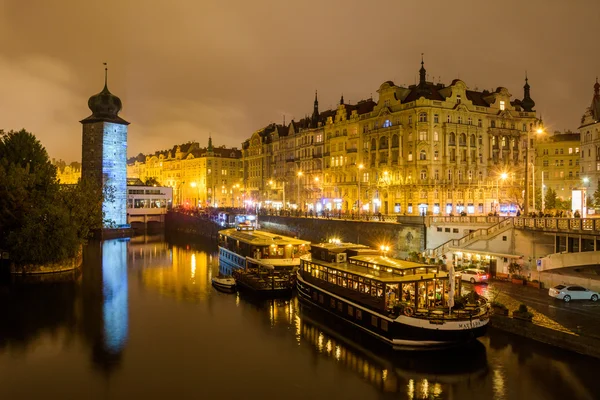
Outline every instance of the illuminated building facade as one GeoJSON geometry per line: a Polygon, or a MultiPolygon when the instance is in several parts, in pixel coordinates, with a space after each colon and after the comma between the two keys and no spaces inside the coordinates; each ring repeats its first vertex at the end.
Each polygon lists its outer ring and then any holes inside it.
{"type": "Polygon", "coordinates": [[[558,197],[565,201],[571,197],[571,190],[581,186],[580,171],[580,133],[567,132],[563,133],[558,132],[553,135],[545,135],[536,138],[535,147],[535,186],[537,191],[544,185],[544,193],[549,189],[556,191],[558,197]]]}
{"type": "Polygon", "coordinates": [[[105,221],[104,228],[114,228],[127,227],[127,215],[126,210],[127,204],[126,169],[127,153],[127,130],[129,123],[117,115],[122,109],[121,100],[109,91],[107,85],[106,70],[105,73],[105,84],[103,90],[89,99],[88,106],[92,112],[90,116],[80,121],[83,125],[81,174],[83,179],[93,183],[99,190],[111,187],[114,191],[111,201],[104,200],[103,209],[105,221]]]}
{"type": "MultiPolygon", "coordinates": [[[[363,212],[380,212],[384,214],[431,215],[466,214],[479,215],[495,211],[516,211],[516,204],[523,204],[522,193],[524,183],[527,137],[535,131],[540,123],[534,110],[535,104],[530,95],[530,87],[526,79],[522,99],[514,99],[507,88],[499,87],[494,90],[470,90],[462,80],[456,79],[449,85],[427,81],[425,68],[422,61],[417,84],[406,87],[396,85],[388,80],[378,88],[379,100],[370,99],[347,105],[342,97],[336,109],[319,113],[317,98],[312,116],[285,126],[270,126],[256,132],[243,145],[246,186],[252,188],[254,201],[263,202],[275,195],[281,202],[282,190],[268,190],[264,185],[271,180],[287,182],[286,195],[289,206],[307,210],[320,208],[357,213],[359,201],[363,212]]],[[[532,161],[534,152],[532,148],[528,155],[532,161]]]]}
{"type": "Polygon", "coordinates": [[[64,161],[60,160],[57,161],[53,159],[53,165],[55,165],[57,169],[57,178],[61,184],[77,184],[81,176],[81,164],[77,162],[72,162],[67,165],[64,161]]]}
{"type": "Polygon", "coordinates": [[[170,150],[158,151],[150,155],[141,154],[128,160],[127,173],[128,178],[138,178],[145,183],[149,178],[153,178],[161,185],[173,188],[173,201],[174,205],[226,207],[241,207],[243,200],[243,174],[241,156],[241,152],[238,148],[214,147],[212,143],[212,138],[209,138],[207,147],[201,148],[197,142],[192,142],[176,146],[170,150]]]}
{"type": "Polygon", "coordinates": [[[594,93],[590,107],[588,107],[585,113],[582,117],[579,129],[581,137],[581,171],[582,181],[579,185],[586,188],[588,195],[592,195],[600,186],[600,84],[597,79],[594,88],[594,93]]]}

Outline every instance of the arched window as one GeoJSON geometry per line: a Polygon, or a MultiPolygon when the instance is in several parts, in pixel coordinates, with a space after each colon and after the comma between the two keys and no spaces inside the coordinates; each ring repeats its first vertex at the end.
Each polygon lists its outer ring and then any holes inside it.
{"type": "Polygon", "coordinates": [[[427,158],[427,154],[425,150],[421,150],[419,155],[419,159],[422,160],[426,160],[427,158]]]}
{"type": "Polygon", "coordinates": [[[437,161],[439,157],[439,152],[440,151],[436,150],[434,152],[434,160],[437,161]]]}
{"type": "Polygon", "coordinates": [[[412,124],[412,115],[409,115],[408,120],[408,124],[412,124]]]}
{"type": "Polygon", "coordinates": [[[492,120],[491,123],[491,127],[494,128],[496,127],[495,120],[492,120]]]}
{"type": "Polygon", "coordinates": [[[465,146],[466,144],[466,136],[463,132],[461,135],[460,133],[459,139],[459,143],[461,146],[465,146]]]}
{"type": "Polygon", "coordinates": [[[458,116],[458,124],[462,124],[462,116],[458,116]]]}
{"type": "Polygon", "coordinates": [[[377,142],[375,138],[374,137],[371,141],[371,150],[376,150],[376,146],[377,142]]]}
{"type": "Polygon", "coordinates": [[[420,175],[420,179],[422,180],[426,180],[427,178],[427,172],[424,168],[422,171],[421,169],[420,175]]]}
{"type": "Polygon", "coordinates": [[[427,114],[425,113],[420,113],[419,116],[419,122],[427,122],[427,114]]]}
{"type": "Polygon", "coordinates": [[[471,147],[475,147],[476,143],[475,135],[473,134],[471,134],[470,137],[470,145],[471,147]]]}
{"type": "Polygon", "coordinates": [[[408,161],[412,161],[413,158],[412,151],[409,151],[408,154],[408,161]]]}
{"type": "Polygon", "coordinates": [[[382,136],[380,139],[380,143],[379,148],[382,149],[387,149],[388,147],[387,137],[386,136],[382,136]]]}
{"type": "Polygon", "coordinates": [[[450,145],[454,145],[456,144],[456,140],[455,133],[451,132],[449,135],[449,143],[450,145]]]}
{"type": "Polygon", "coordinates": [[[398,135],[393,135],[392,138],[392,147],[399,147],[399,139],[398,135]]]}

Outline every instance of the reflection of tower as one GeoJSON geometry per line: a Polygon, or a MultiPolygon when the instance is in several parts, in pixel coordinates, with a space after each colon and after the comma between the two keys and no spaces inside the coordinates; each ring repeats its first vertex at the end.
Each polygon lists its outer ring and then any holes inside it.
{"type": "Polygon", "coordinates": [[[118,239],[99,242],[91,242],[86,248],[84,255],[84,264],[86,268],[83,272],[83,316],[85,337],[90,341],[93,347],[93,360],[96,365],[108,371],[119,362],[126,343],[128,332],[128,301],[127,254],[128,240],[118,239]]]}
{"type": "Polygon", "coordinates": [[[105,84],[103,90],[89,99],[88,106],[92,112],[90,116],[81,121],[83,126],[82,147],[82,179],[92,183],[98,189],[109,189],[114,190],[114,198],[104,201],[103,208],[105,219],[104,228],[115,228],[127,226],[126,209],[126,166],[127,144],[127,127],[129,123],[117,115],[122,107],[121,100],[107,89],[107,72],[105,68],[105,84]]]}

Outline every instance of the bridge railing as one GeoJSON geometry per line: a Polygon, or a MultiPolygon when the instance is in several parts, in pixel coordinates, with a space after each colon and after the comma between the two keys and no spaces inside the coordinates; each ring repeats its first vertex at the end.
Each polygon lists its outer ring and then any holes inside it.
{"type": "Polygon", "coordinates": [[[501,216],[428,216],[428,225],[447,224],[471,224],[475,223],[480,224],[496,224],[503,220],[508,219],[513,217],[501,216]]]}
{"type": "Polygon", "coordinates": [[[546,230],[573,231],[585,231],[595,233],[600,233],[600,218],[547,218],[515,217],[514,225],[518,228],[546,230]]]}

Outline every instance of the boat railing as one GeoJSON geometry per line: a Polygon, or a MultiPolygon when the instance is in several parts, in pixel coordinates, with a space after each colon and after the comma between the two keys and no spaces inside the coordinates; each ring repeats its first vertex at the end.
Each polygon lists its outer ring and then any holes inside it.
{"type": "Polygon", "coordinates": [[[391,309],[389,312],[390,317],[394,319],[401,315],[403,315],[414,318],[430,320],[433,323],[445,321],[470,320],[478,318],[484,318],[488,316],[489,312],[489,308],[486,302],[481,302],[477,304],[468,304],[461,308],[437,307],[419,308],[415,308],[413,304],[404,303],[400,303],[391,309]]]}

